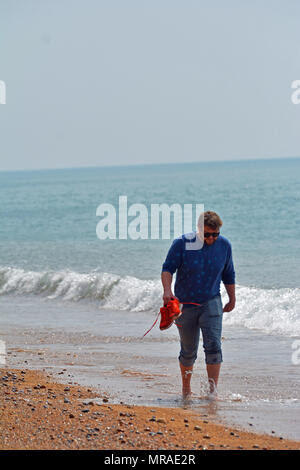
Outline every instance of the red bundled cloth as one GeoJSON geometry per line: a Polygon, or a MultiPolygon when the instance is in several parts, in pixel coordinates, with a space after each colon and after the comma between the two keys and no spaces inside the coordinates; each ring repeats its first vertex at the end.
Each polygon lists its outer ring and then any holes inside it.
{"type": "Polygon", "coordinates": [[[143,336],[143,337],[147,335],[152,329],[155,325],[158,319],[159,315],[161,315],[160,330],[165,330],[169,328],[173,324],[175,320],[179,318],[182,313],[180,309],[180,304],[193,304],[191,305],[201,306],[202,304],[191,302],[179,302],[178,298],[173,297],[167,304],[160,308],[160,311],[157,316],[155,321],[151,327],[143,336]]]}

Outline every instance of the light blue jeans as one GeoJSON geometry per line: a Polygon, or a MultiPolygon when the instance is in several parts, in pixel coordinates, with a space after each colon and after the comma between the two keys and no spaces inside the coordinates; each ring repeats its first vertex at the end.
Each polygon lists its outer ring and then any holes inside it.
{"type": "Polygon", "coordinates": [[[175,322],[178,328],[180,339],[181,348],[179,358],[182,365],[188,367],[193,365],[197,358],[200,335],[200,328],[202,333],[206,364],[218,364],[222,362],[221,338],[222,328],[223,308],[220,294],[199,306],[187,306],[183,305],[182,314],[175,322]]]}

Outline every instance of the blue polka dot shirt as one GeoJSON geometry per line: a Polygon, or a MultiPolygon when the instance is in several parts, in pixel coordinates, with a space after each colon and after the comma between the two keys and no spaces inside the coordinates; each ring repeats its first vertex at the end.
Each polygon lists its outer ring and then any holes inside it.
{"type": "Polygon", "coordinates": [[[235,274],[232,256],[232,250],[230,242],[224,237],[220,235],[212,245],[203,244],[202,248],[198,249],[186,249],[188,243],[192,243],[196,241],[196,232],[193,234],[185,234],[175,239],[172,244],[169,250],[165,261],[162,267],[162,272],[167,271],[173,275],[176,270],[176,276],[174,293],[180,302],[189,302],[202,303],[220,294],[220,286],[222,280],[224,284],[235,284],[235,274]]]}

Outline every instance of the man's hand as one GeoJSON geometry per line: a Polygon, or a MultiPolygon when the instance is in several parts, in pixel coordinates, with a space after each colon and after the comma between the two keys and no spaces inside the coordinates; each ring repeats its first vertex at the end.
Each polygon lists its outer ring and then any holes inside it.
{"type": "Polygon", "coordinates": [[[165,290],[163,296],[163,302],[165,306],[172,298],[176,298],[172,292],[172,290],[165,290]]]}
{"type": "Polygon", "coordinates": [[[236,298],[235,293],[235,284],[225,284],[225,287],[229,298],[229,302],[224,306],[223,311],[224,312],[228,312],[232,311],[235,307],[236,298]]]}
{"type": "Polygon", "coordinates": [[[233,299],[229,299],[229,302],[224,306],[223,311],[224,312],[228,312],[232,311],[235,307],[235,302],[236,302],[235,298],[233,299]]]}

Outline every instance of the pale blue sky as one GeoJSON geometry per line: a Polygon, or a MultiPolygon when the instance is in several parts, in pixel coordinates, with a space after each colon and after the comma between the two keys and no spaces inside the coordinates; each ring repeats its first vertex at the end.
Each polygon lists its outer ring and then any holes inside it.
{"type": "Polygon", "coordinates": [[[172,162],[252,159],[300,156],[300,105],[291,104],[291,82],[300,78],[300,2],[296,0],[279,1],[275,0],[207,0],[0,0],[0,79],[5,81],[7,89],[7,103],[0,106],[0,170],[31,169],[172,162]]]}

